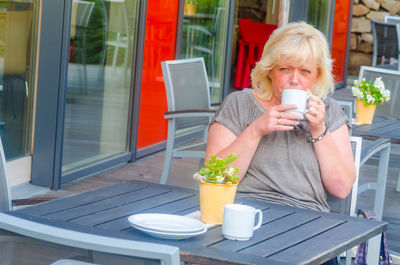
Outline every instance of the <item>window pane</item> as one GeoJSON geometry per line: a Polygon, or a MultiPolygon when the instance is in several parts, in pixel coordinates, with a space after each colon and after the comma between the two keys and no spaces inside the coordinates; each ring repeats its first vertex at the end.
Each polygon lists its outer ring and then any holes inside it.
{"type": "Polygon", "coordinates": [[[132,68],[132,57],[134,53],[136,40],[137,14],[139,1],[131,0],[74,0],[72,4],[71,25],[65,118],[64,131],[63,160],[63,173],[82,166],[126,152],[128,148],[129,130],[129,111],[131,96],[130,84],[132,68]]]}
{"type": "Polygon", "coordinates": [[[185,0],[184,15],[182,31],[180,58],[188,58],[203,57],[205,61],[206,67],[210,83],[211,103],[221,102],[222,98],[223,83],[225,66],[225,55],[227,44],[227,31],[229,7],[230,2],[226,0],[222,1],[196,0],[198,1],[185,0]]]}
{"type": "Polygon", "coordinates": [[[22,3],[3,1],[0,4],[0,135],[2,139],[7,160],[30,154],[30,145],[31,131],[33,87],[34,67],[36,44],[36,25],[34,11],[37,5],[30,3],[22,3]]]}
{"type": "Polygon", "coordinates": [[[328,39],[329,36],[329,31],[331,20],[331,11],[333,7],[332,5],[334,1],[320,0],[309,0],[308,5],[308,13],[307,22],[313,25],[322,32],[323,32],[328,39]]]}

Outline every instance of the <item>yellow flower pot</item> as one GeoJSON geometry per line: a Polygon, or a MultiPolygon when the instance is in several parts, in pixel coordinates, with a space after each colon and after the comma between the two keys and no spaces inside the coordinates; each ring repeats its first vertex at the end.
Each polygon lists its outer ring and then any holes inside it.
{"type": "Polygon", "coordinates": [[[200,207],[201,215],[201,221],[205,223],[214,224],[222,224],[223,220],[224,207],[226,204],[230,204],[234,202],[234,200],[238,184],[219,184],[203,182],[199,182],[200,207]]]}
{"type": "Polygon", "coordinates": [[[376,105],[375,104],[367,105],[361,100],[357,98],[356,101],[356,122],[360,124],[372,124],[372,122],[374,115],[376,107],[376,105]]]}
{"type": "Polygon", "coordinates": [[[193,3],[185,3],[184,6],[184,14],[187,15],[195,15],[196,13],[196,5],[193,3]]]}

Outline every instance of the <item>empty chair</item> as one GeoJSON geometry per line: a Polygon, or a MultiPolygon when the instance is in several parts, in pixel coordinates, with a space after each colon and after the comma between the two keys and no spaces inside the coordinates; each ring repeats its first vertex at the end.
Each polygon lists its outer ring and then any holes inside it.
{"type": "MultiPolygon", "coordinates": [[[[400,71],[390,70],[373,67],[365,66],[361,66],[359,76],[359,82],[363,77],[368,81],[374,81],[378,77],[382,77],[385,87],[391,91],[391,101],[386,102],[382,105],[378,105],[375,112],[375,115],[382,116],[393,119],[400,119],[400,71]]],[[[396,191],[400,192],[400,172],[399,174],[397,184],[396,191]]],[[[396,155],[400,155],[397,152],[396,155]]]]}
{"type": "Polygon", "coordinates": [[[390,70],[374,67],[365,66],[361,66],[358,78],[360,82],[364,77],[367,81],[374,82],[377,77],[381,77],[385,85],[385,87],[391,91],[391,100],[381,105],[378,105],[376,109],[375,115],[382,116],[395,119],[400,119],[400,71],[390,70]]]}
{"type": "MultiPolygon", "coordinates": [[[[374,141],[363,141],[362,137],[356,137],[352,136],[351,140],[356,170],[356,179],[353,185],[352,190],[348,196],[343,200],[334,197],[328,194],[328,203],[331,209],[331,212],[353,216],[356,216],[357,212],[356,210],[357,196],[360,193],[371,188],[371,183],[365,183],[359,187],[359,175],[360,167],[364,165],[373,155],[378,154],[380,155],[380,159],[377,179],[376,186],[380,186],[382,188],[376,188],[376,193],[379,193],[375,198],[374,210],[380,218],[382,217],[383,209],[383,200],[378,200],[384,195],[386,184],[386,177],[388,168],[390,149],[390,144],[389,140],[384,138],[374,141]]],[[[379,235],[369,241],[369,246],[368,258],[370,265],[375,263],[370,261],[376,261],[379,254],[380,239],[379,235]]],[[[346,265],[351,265],[351,251],[346,251],[346,265]]]]}
{"type": "Polygon", "coordinates": [[[79,232],[56,226],[38,223],[34,221],[24,219],[2,213],[0,213],[0,251],[2,264],[46,264],[63,265],[118,264],[122,265],[127,264],[153,264],[176,265],[180,264],[179,248],[174,246],[123,239],[119,239],[101,235],[101,233],[96,234],[87,232],[79,232]]]}
{"type": "Polygon", "coordinates": [[[373,46],[373,59],[372,66],[396,70],[400,70],[400,65],[399,61],[400,57],[400,24],[394,24],[381,22],[372,20],[373,46]]]}
{"type": "Polygon", "coordinates": [[[187,157],[204,159],[209,121],[214,114],[215,110],[210,108],[210,94],[207,74],[203,58],[188,59],[167,61],[161,63],[166,90],[168,105],[168,111],[164,116],[168,121],[168,133],[165,159],[160,183],[165,184],[168,178],[171,162],[173,157],[187,157]],[[176,139],[195,132],[199,132],[203,133],[202,141],[198,143],[176,146],[176,139]]]}
{"type": "Polygon", "coordinates": [[[255,64],[261,57],[264,45],[268,40],[273,31],[278,27],[272,24],[258,23],[252,22],[252,19],[243,19],[239,21],[239,35],[240,37],[238,42],[239,46],[234,83],[234,87],[242,89],[251,87],[250,80],[250,73],[255,64]]]}

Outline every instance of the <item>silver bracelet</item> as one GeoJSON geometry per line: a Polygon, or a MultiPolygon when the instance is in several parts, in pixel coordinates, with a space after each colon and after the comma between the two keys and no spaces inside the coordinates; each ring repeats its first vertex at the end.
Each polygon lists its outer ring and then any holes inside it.
{"type": "Polygon", "coordinates": [[[314,143],[320,141],[326,134],[328,130],[327,126],[325,125],[326,128],[324,132],[319,136],[315,138],[312,138],[312,136],[309,136],[309,142],[314,143]]]}

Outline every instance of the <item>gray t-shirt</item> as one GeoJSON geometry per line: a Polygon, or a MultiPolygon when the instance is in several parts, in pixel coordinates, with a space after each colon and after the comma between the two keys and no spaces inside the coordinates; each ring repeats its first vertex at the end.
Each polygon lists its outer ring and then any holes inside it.
{"type": "MultiPolygon", "coordinates": [[[[247,172],[238,187],[238,196],[248,197],[281,204],[324,211],[329,211],[329,207],[326,201],[327,195],[322,183],[318,164],[312,143],[308,142],[309,132],[307,122],[303,121],[294,130],[286,132],[282,131],[276,132],[263,136],[252,159],[247,172]]],[[[226,98],[213,118],[212,123],[216,121],[224,126],[237,136],[241,134],[245,128],[266,111],[251,92],[233,92],[226,98]]],[[[326,111],[324,119],[329,132],[335,131],[347,122],[347,118],[339,104],[328,96],[324,102],[326,106],[326,111]]]]}

